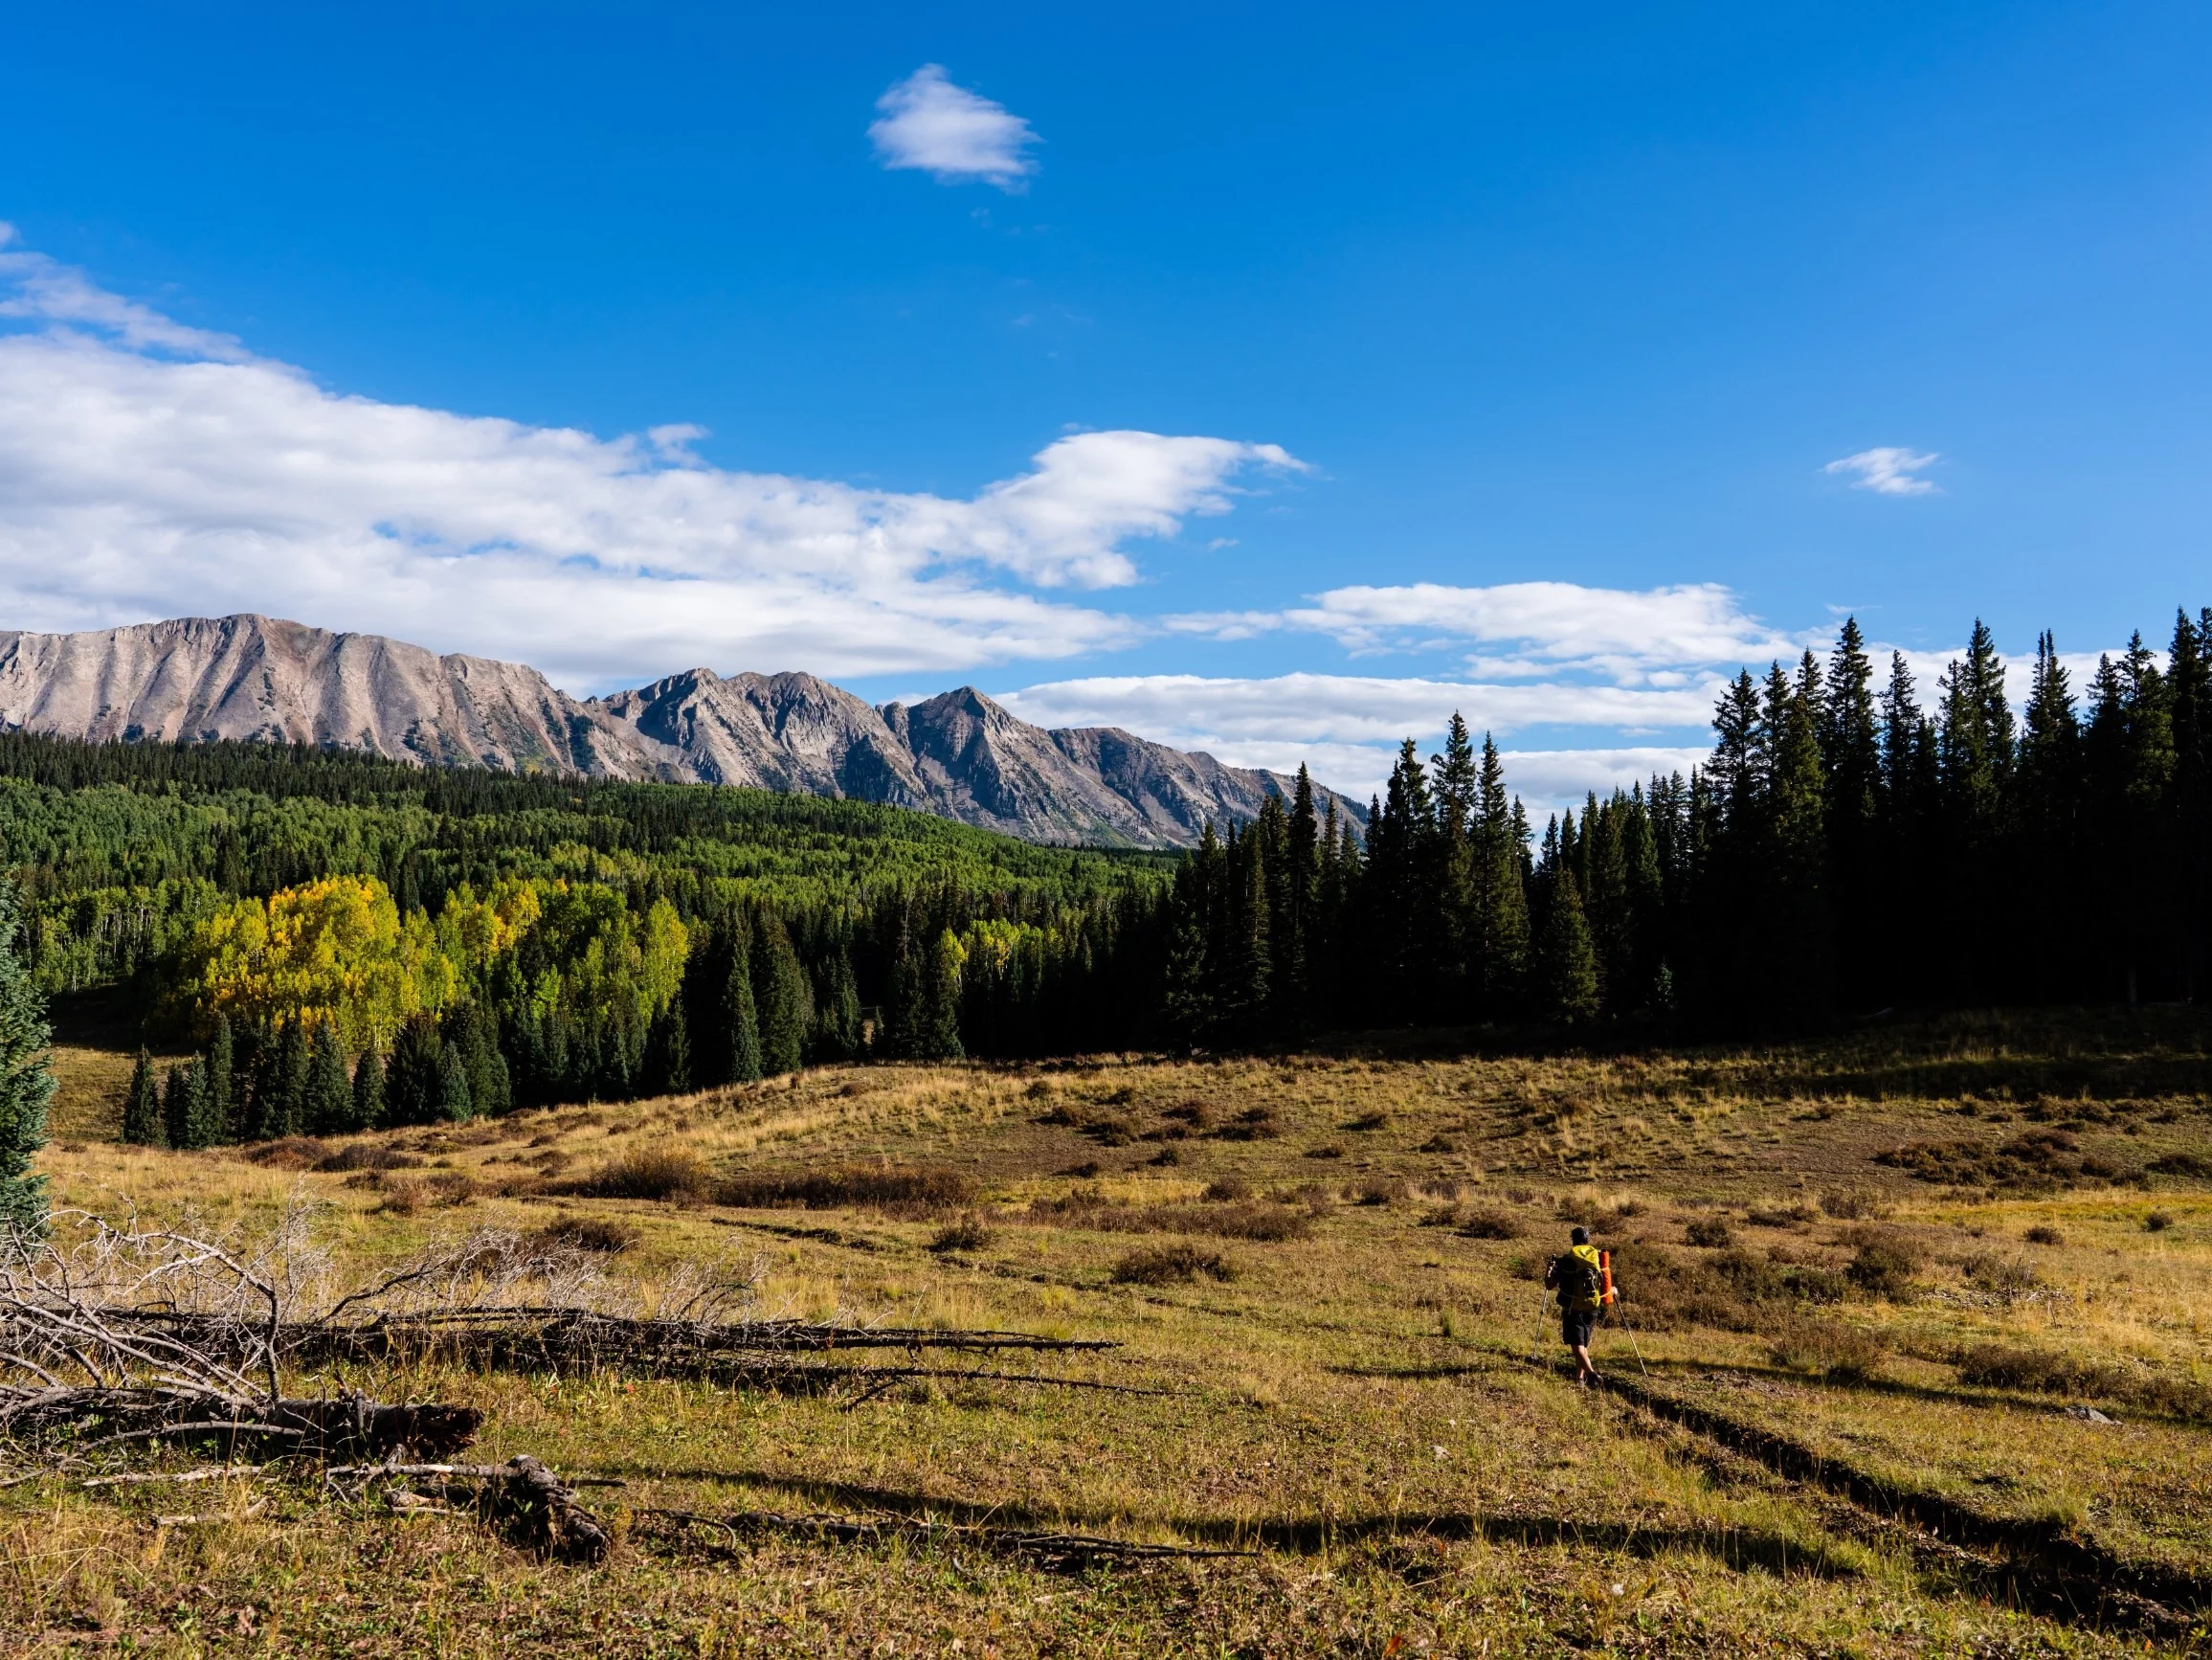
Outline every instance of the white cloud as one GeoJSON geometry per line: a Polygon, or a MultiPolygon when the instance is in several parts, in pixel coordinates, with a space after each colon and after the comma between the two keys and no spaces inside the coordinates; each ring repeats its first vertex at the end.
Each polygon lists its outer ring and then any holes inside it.
{"type": "Polygon", "coordinates": [[[1310,596],[1310,605],[1282,611],[1191,615],[1167,619],[1171,630],[1223,639],[1244,639],[1278,629],[1324,633],[1358,654],[1406,648],[1449,649],[1471,643],[1487,649],[1467,657],[1467,672],[1482,678],[1549,678],[1564,673],[1593,674],[1621,684],[1687,685],[1710,665],[1796,656],[1818,636],[1781,634],[1744,612],[1732,592],[1718,584],[1686,584],[1642,591],[1596,588],[1551,580],[1477,587],[1433,584],[1345,587],[1310,596]]]}
{"type": "Polygon", "coordinates": [[[1892,496],[1910,496],[1938,493],[1933,482],[1914,476],[1940,459],[1937,453],[1917,454],[1905,447],[1880,445],[1827,463],[1823,470],[1830,475],[1856,474],[1852,486],[1892,496]]]}
{"type": "Polygon", "coordinates": [[[883,113],[868,129],[884,168],[928,170],[941,184],[981,180],[1010,191],[1020,190],[1022,179],[1038,170],[1036,162],[1026,152],[1038,140],[1027,122],[992,101],[953,84],[941,65],[927,64],[882,95],[876,106],[883,113]]]}
{"type": "Polygon", "coordinates": [[[1075,433],[1045,447],[1029,471],[963,499],[708,467],[688,450],[701,429],[675,424],[622,439],[330,394],[298,371],[111,295],[34,254],[0,252],[0,313],[19,325],[0,337],[0,613],[11,626],[60,629],[250,609],[533,662],[570,687],[607,687],[702,662],[725,669],[803,666],[831,676],[950,669],[1119,647],[1142,632],[1131,619],[1007,585],[1106,587],[1136,579],[1124,541],[1174,534],[1186,517],[1228,510],[1240,473],[1300,464],[1277,446],[1135,432],[1075,433]]]}
{"type": "MultiPolygon", "coordinates": [[[[1402,737],[1413,734],[1426,755],[1435,749],[1451,713],[1460,711],[1475,731],[1504,735],[1532,728],[1581,727],[1611,732],[1706,729],[1721,684],[1716,676],[1681,688],[1640,688],[1569,684],[1521,684],[1293,673],[1263,680],[1180,675],[1098,677],[1038,684],[997,698],[1022,719],[1045,726],[1117,726],[1181,748],[1204,751],[1230,764],[1293,771],[1302,759],[1329,785],[1362,797],[1381,788],[1402,737]]],[[[1526,782],[1511,773],[1508,782],[1536,804],[1558,799],[1579,802],[1581,792],[1687,765],[1705,752],[1702,747],[1521,751],[1544,757],[1526,782]],[[1669,756],[1664,767],[1626,759],[1669,756]]]]}

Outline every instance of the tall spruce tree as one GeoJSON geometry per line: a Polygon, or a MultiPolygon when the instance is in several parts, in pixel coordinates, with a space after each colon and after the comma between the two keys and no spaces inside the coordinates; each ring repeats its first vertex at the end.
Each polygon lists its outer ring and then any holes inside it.
{"type": "Polygon", "coordinates": [[[1549,871],[1543,874],[1543,917],[1532,966],[1536,1009],[1541,1018],[1562,1024],[1581,1024],[1597,1017],[1600,1006],[1597,961],[1573,869],[1561,855],[1562,838],[1548,831],[1549,871]]]}
{"type": "Polygon", "coordinates": [[[917,1058],[928,1060],[959,1060],[966,1054],[959,1027],[962,949],[950,930],[942,930],[930,950],[925,983],[921,1026],[916,1043],[917,1058]]]}
{"type": "Polygon", "coordinates": [[[808,982],[782,924],[772,916],[763,916],[753,931],[753,984],[757,991],[761,1070],[767,1076],[795,1072],[805,1065],[805,1043],[814,1013],[808,982]]]}
{"type": "Polygon", "coordinates": [[[467,1058],[458,1043],[449,1039],[438,1042],[435,1119],[443,1122],[466,1122],[476,1116],[475,1103],[470,1085],[467,1058]]]}
{"type": "Polygon", "coordinates": [[[233,1028],[227,1015],[218,1013],[207,1054],[208,1112],[218,1127],[218,1139],[227,1142],[242,1138],[243,1124],[235,1081],[235,1043],[233,1028]]]}
{"type": "Polygon", "coordinates": [[[739,920],[730,931],[728,973],[724,984],[721,1010],[728,1058],[727,1082],[749,1083],[763,1076],[762,1039],[751,965],[751,933],[739,920]]]}
{"type": "Polygon", "coordinates": [[[344,1046],[333,1020],[320,1021],[311,1043],[303,1116],[309,1132],[315,1134],[339,1134],[355,1131],[353,1092],[344,1046]]]}
{"type": "Polygon", "coordinates": [[[381,1128],[386,1122],[386,1083],[384,1064],[376,1047],[371,1043],[361,1055],[354,1068],[352,1079],[353,1121],[358,1128],[368,1130],[381,1128]]]}
{"type": "Polygon", "coordinates": [[[385,1072],[385,1122],[397,1126],[419,1126],[436,1122],[441,1115],[444,1103],[444,1046],[434,1016],[418,1011],[402,1023],[385,1072]]]}
{"type": "Polygon", "coordinates": [[[122,1139],[127,1144],[157,1147],[167,1146],[168,1140],[160,1088],[148,1051],[141,1046],[126,1095],[123,1121],[122,1139]]]}
{"type": "Polygon", "coordinates": [[[56,1088],[49,1061],[50,1031],[44,999],[21,957],[19,903],[12,884],[0,881],[0,1236],[21,1240],[42,1234],[47,1215],[45,1178],[31,1168],[34,1155],[46,1144],[48,1108],[56,1088]]]}

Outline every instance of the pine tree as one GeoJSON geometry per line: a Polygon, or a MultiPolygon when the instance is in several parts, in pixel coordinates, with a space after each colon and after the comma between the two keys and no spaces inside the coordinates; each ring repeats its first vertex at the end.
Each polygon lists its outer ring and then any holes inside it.
{"type": "Polygon", "coordinates": [[[468,1084],[472,1117],[503,1116],[513,1105],[511,1074],[498,1044],[496,1024],[490,1013],[473,1000],[450,1007],[440,1023],[440,1033],[460,1054],[468,1084]]]}
{"type": "Polygon", "coordinates": [[[1470,899],[1470,968],[1479,1019],[1510,1019],[1516,1012],[1526,972],[1530,938],[1528,901],[1523,870],[1527,827],[1517,800],[1509,800],[1504,780],[1502,760],[1491,734],[1486,733],[1479,764],[1475,816],[1471,833],[1475,842],[1470,899]]]}
{"type": "Polygon", "coordinates": [[[344,1047],[333,1020],[320,1021],[311,1043],[302,1118],[311,1134],[344,1134],[361,1127],[354,1122],[353,1095],[344,1047]]]}
{"type": "Polygon", "coordinates": [[[764,917],[753,933],[753,982],[759,996],[759,1040],[762,1073],[771,1076],[796,1071],[805,1064],[805,1040],[813,1019],[812,1001],[806,979],[782,924],[773,917],[764,917]]]}
{"type": "Polygon", "coordinates": [[[1543,925],[1536,948],[1533,976],[1538,1009],[1543,1018],[1563,1024],[1582,1023],[1596,1017],[1599,1008],[1599,990],[1596,958],[1573,871],[1557,859],[1557,837],[1548,833],[1547,841],[1554,855],[1545,901],[1543,925]]]}
{"type": "MultiPolygon", "coordinates": [[[[1824,774],[1823,819],[1826,827],[1828,875],[1834,917],[1866,920],[1879,893],[1881,775],[1880,733],[1871,665],[1856,617],[1846,617],[1829,660],[1820,738],[1824,774]]],[[[1845,1002],[1864,1007],[1877,1006],[1884,941],[1876,930],[1859,926],[1841,929],[1837,938],[1837,976],[1845,1002]]]]}
{"type": "Polygon", "coordinates": [[[126,1144],[158,1147],[168,1146],[168,1140],[160,1089],[147,1050],[141,1046],[125,1099],[122,1137],[126,1144]]]}
{"type": "Polygon", "coordinates": [[[1212,953],[1208,923],[1213,908],[1211,889],[1221,864],[1221,849],[1211,819],[1203,823],[1198,846],[1183,858],[1177,868],[1168,908],[1169,919],[1163,989],[1164,1021],[1171,1038],[1186,1047],[1208,1042],[1217,1023],[1215,991],[1210,967],[1212,953]]]}
{"type": "Polygon", "coordinates": [[[827,961],[816,997],[816,1024],[812,1043],[816,1053],[824,1060],[850,1060],[860,1056],[862,1046],[862,1010],[849,947],[840,940],[827,961]]]}
{"type": "Polygon", "coordinates": [[[961,993],[962,948],[950,930],[942,931],[930,952],[926,976],[921,1025],[915,1047],[916,1058],[927,1060],[959,1060],[965,1055],[958,1021],[961,993]]]}
{"type": "Polygon", "coordinates": [[[383,1127],[386,1121],[386,1082],[383,1062],[376,1048],[372,1044],[364,1050],[355,1066],[352,1079],[353,1108],[353,1122],[358,1129],[371,1130],[383,1127]]]}
{"type": "Polygon", "coordinates": [[[691,1062],[686,1025],[681,999],[676,999],[654,1020],[648,1039],[644,1082],[647,1094],[681,1094],[691,1088],[691,1062]]]}
{"type": "Polygon", "coordinates": [[[385,1122],[394,1126],[415,1126],[433,1123],[441,1115],[444,1099],[444,1047],[434,1017],[417,1012],[401,1024],[385,1075],[385,1122]]]}
{"type": "Polygon", "coordinates": [[[169,1145],[181,1149],[201,1149],[216,1144],[217,1129],[211,1114],[204,1060],[196,1055],[168,1072],[164,1103],[169,1145]]]}
{"type": "Polygon", "coordinates": [[[233,1028],[226,1015],[218,1013],[207,1055],[207,1109],[212,1122],[218,1126],[218,1139],[226,1142],[240,1139],[243,1127],[235,1084],[235,1048],[233,1028]]]}
{"type": "Polygon", "coordinates": [[[20,956],[18,899],[11,884],[0,882],[0,1237],[29,1239],[43,1233],[47,1212],[45,1178],[33,1172],[32,1159],[46,1143],[48,1107],[56,1088],[48,1058],[50,1035],[44,999],[20,956]]]}
{"type": "Polygon", "coordinates": [[[763,1077],[762,1042],[750,963],[751,944],[749,931],[739,926],[732,933],[728,974],[723,989],[722,1015],[729,1058],[727,1082],[743,1083],[763,1077]]]}
{"type": "Polygon", "coordinates": [[[458,1044],[450,1041],[439,1043],[435,1116],[437,1121],[464,1123],[476,1115],[469,1081],[467,1061],[458,1044]]]}
{"type": "Polygon", "coordinates": [[[1317,910],[1322,878],[1321,827],[1315,813],[1312,784],[1305,763],[1300,764],[1286,832],[1284,864],[1285,906],[1281,924],[1272,942],[1275,961],[1275,992],[1284,1025],[1293,1033],[1303,1033],[1310,1022],[1312,1003],[1311,966],[1313,953],[1322,946],[1317,910]]]}

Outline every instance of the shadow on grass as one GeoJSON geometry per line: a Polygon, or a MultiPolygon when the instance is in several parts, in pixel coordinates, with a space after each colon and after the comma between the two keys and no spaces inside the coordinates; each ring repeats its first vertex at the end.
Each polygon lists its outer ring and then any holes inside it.
{"type": "MultiPolygon", "coordinates": [[[[1557,1547],[1645,1558],[1692,1553],[1734,1569],[1843,1580],[1861,1577],[1857,1564],[1830,1551],[1763,1530],[1734,1526],[1667,1527],[1575,1519],[1540,1514],[1409,1511],[1358,1515],[1240,1518],[1160,1516],[1144,1519],[1194,1543],[1309,1555],[1356,1545],[1424,1538],[1454,1541],[1474,1539],[1527,1548],[1557,1547]]],[[[1009,1504],[994,1505],[861,1484],[779,1475],[760,1470],[667,1470],[610,1465],[601,1473],[629,1477],[735,1485],[796,1494],[810,1502],[882,1516],[979,1527],[1033,1529],[1126,1525],[1131,1518],[1124,1512],[1088,1512],[1009,1504]]]]}

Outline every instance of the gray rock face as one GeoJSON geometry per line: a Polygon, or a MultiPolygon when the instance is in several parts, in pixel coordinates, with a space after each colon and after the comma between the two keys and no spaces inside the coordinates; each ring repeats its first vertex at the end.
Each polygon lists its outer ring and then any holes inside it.
{"type": "MultiPolygon", "coordinates": [[[[721,677],[702,667],[603,699],[574,700],[528,666],[428,651],[403,642],[241,614],[65,635],[0,631],[0,727],[92,740],[277,741],[359,749],[416,763],[636,780],[695,781],[861,799],[921,810],[1035,841],[1164,848],[1195,844],[1204,821],[1250,820],[1270,795],[1289,796],[1293,781],[1151,743],[1115,728],[1044,729],[1025,724],[970,686],[915,705],[876,707],[807,673],[721,677]]],[[[1365,819],[1357,805],[1318,791],[1357,823],[1365,819]]]]}

